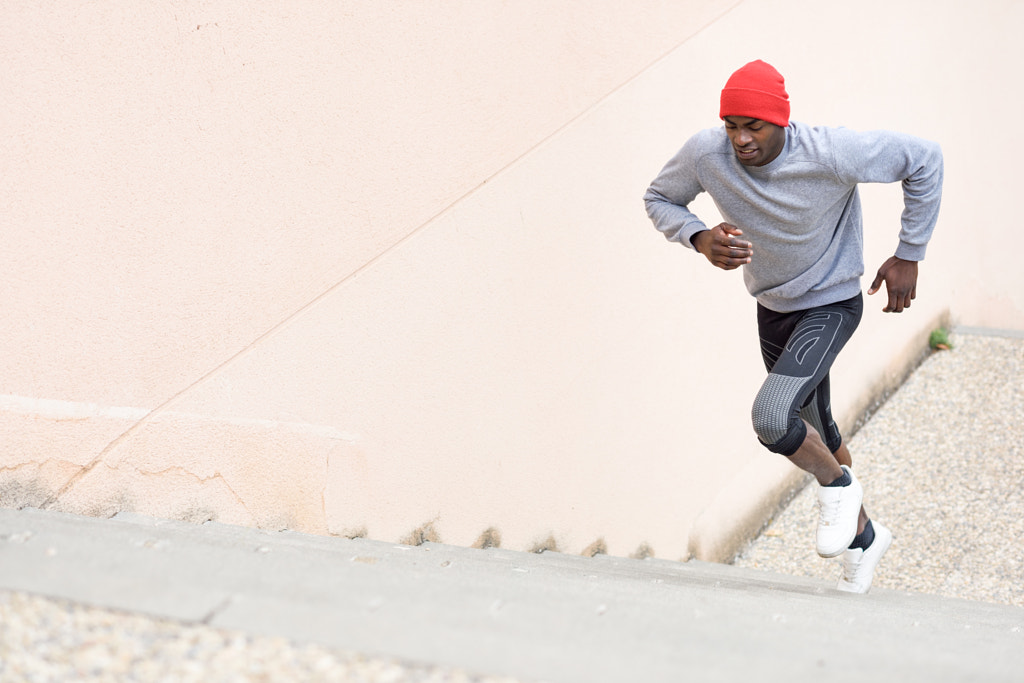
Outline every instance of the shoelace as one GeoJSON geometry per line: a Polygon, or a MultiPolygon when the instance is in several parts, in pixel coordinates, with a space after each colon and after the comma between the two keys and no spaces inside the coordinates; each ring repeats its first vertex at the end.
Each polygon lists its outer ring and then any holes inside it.
{"type": "Polygon", "coordinates": [[[842,578],[848,582],[855,583],[858,581],[860,572],[863,564],[860,560],[863,556],[863,552],[857,556],[857,561],[848,561],[846,557],[843,558],[842,565],[842,578]]]}
{"type": "Polygon", "coordinates": [[[824,503],[819,499],[818,503],[820,519],[821,523],[827,526],[834,525],[838,520],[840,512],[840,508],[839,501],[834,501],[830,503],[824,503]]]}

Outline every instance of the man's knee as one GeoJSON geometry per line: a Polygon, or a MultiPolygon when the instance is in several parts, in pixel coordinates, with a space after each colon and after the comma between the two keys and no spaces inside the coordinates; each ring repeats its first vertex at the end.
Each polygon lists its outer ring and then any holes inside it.
{"type": "Polygon", "coordinates": [[[770,451],[788,456],[793,455],[806,438],[806,427],[797,410],[793,409],[794,397],[787,389],[785,380],[792,378],[770,375],[755,399],[751,413],[753,428],[760,442],[770,451]]]}

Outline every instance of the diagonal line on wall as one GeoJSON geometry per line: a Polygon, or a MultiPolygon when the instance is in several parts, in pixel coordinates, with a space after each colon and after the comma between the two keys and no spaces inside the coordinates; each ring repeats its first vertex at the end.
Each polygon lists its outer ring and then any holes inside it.
{"type": "Polygon", "coordinates": [[[157,416],[166,412],[193,390],[203,385],[294,322],[356,277],[365,272],[447,214],[456,206],[474,196],[485,186],[511,169],[597,108],[660,62],[743,4],[744,0],[737,0],[723,11],[637,71],[634,75],[625,80],[480,182],[357,268],[345,275],[254,339],[244,347],[143,415],[132,425],[108,444],[86,465],[74,475],[42,504],[42,509],[49,509],[112,452],[146,426],[157,416]]]}

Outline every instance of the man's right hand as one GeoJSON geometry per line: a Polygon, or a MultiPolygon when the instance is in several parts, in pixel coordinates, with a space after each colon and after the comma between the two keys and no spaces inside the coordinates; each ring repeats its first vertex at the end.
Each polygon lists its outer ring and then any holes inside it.
{"type": "Polygon", "coordinates": [[[698,233],[692,238],[695,249],[701,253],[714,265],[725,270],[732,270],[751,261],[753,251],[751,242],[737,238],[742,235],[742,230],[733,225],[726,223],[722,223],[712,228],[698,233]]]}

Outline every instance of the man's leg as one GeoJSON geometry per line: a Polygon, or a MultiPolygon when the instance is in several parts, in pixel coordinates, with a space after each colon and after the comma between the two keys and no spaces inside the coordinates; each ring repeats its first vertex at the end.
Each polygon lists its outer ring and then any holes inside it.
{"type": "MultiPolygon", "coordinates": [[[[830,409],[830,386],[829,375],[826,374],[816,388],[814,393],[805,403],[800,413],[806,424],[814,428],[839,465],[845,465],[852,470],[852,459],[849,451],[832,417],[830,409]]],[[[862,505],[858,522],[857,535],[862,533],[869,518],[862,505]]]]}
{"type": "MultiPolygon", "coordinates": [[[[841,465],[845,465],[852,469],[852,457],[844,441],[840,445],[839,449],[833,454],[835,460],[841,465]]],[[[859,515],[857,533],[859,535],[863,534],[866,525],[870,518],[862,504],[859,515]]]]}
{"type": "MultiPolygon", "coordinates": [[[[813,475],[820,486],[824,487],[841,479],[844,473],[841,466],[845,465],[848,469],[852,468],[852,459],[844,443],[835,453],[831,452],[813,426],[805,422],[807,435],[798,450],[789,457],[794,464],[813,475]]],[[[854,537],[846,546],[854,545],[865,532],[870,519],[861,501],[854,537]]]]}
{"type": "Polygon", "coordinates": [[[844,552],[859,532],[863,491],[859,482],[834,454],[840,451],[843,442],[830,413],[828,373],[833,362],[858,325],[862,309],[860,296],[845,302],[794,313],[776,313],[758,306],[758,323],[762,352],[769,374],[755,400],[752,410],[754,428],[760,440],[769,450],[790,457],[797,466],[811,473],[819,483],[820,517],[816,542],[818,553],[824,557],[834,557],[844,552]]]}
{"type": "MultiPolygon", "coordinates": [[[[841,591],[860,593],[866,593],[872,584],[874,572],[880,560],[891,544],[893,535],[890,530],[876,521],[871,521],[862,504],[860,511],[856,536],[850,546],[842,555],[842,571],[837,587],[841,591]]],[[[841,443],[834,456],[838,462],[848,466],[852,466],[852,458],[845,444],[841,443]]]]}
{"type": "Polygon", "coordinates": [[[840,464],[845,464],[849,466],[850,462],[843,462],[828,449],[818,432],[810,424],[805,421],[806,436],[796,452],[788,457],[796,466],[812,474],[821,486],[825,486],[833,482],[844,474],[840,464]]]}
{"type": "MultiPolygon", "coordinates": [[[[831,416],[828,371],[836,356],[859,322],[860,297],[855,301],[843,302],[836,307],[795,314],[778,314],[759,307],[758,320],[762,352],[769,377],[758,396],[753,410],[755,427],[761,440],[769,449],[789,456],[800,467],[814,475],[819,484],[819,501],[825,521],[826,506],[831,506],[843,495],[836,493],[835,484],[855,483],[851,474],[852,458],[831,416]],[[778,409],[789,398],[786,427],[781,424],[778,409]]],[[[846,520],[854,529],[842,532],[856,534],[842,554],[842,572],[837,589],[861,594],[869,590],[877,564],[891,544],[892,534],[886,527],[870,520],[859,500],[857,506],[847,505],[846,520]]]]}

